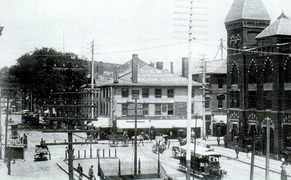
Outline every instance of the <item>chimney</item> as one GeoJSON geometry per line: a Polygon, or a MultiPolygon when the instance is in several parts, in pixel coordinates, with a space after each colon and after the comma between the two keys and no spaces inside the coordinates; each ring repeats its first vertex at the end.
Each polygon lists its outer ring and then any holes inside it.
{"type": "Polygon", "coordinates": [[[188,78],[188,69],[189,65],[188,64],[189,62],[188,57],[184,57],[183,59],[182,57],[182,77],[184,77],[188,78]]]}
{"type": "Polygon", "coordinates": [[[173,64],[173,62],[170,62],[170,69],[171,71],[169,72],[174,73],[173,64]]]}
{"type": "Polygon", "coordinates": [[[99,61],[99,63],[97,65],[97,73],[99,74],[103,74],[104,72],[104,65],[103,61],[99,61]]]}
{"type": "Polygon", "coordinates": [[[134,83],[138,83],[138,54],[133,54],[132,57],[132,82],[134,83]]]}
{"type": "Polygon", "coordinates": [[[163,68],[163,62],[157,62],[156,65],[157,69],[158,69],[162,70],[163,68]]]}

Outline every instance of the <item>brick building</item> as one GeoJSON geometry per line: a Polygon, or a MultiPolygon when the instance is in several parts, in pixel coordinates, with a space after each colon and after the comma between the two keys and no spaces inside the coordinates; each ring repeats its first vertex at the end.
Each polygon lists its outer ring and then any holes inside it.
{"type": "Polygon", "coordinates": [[[291,48],[290,42],[291,38],[291,20],[283,13],[271,24],[269,15],[261,0],[235,0],[226,18],[225,23],[227,31],[227,38],[228,54],[227,65],[228,113],[228,125],[227,129],[228,145],[232,147],[237,144],[244,148],[249,143],[246,138],[255,135],[260,137],[257,142],[257,150],[265,155],[266,149],[266,120],[270,120],[270,148],[271,156],[278,158],[280,154],[291,150],[291,122],[290,118],[291,106],[290,100],[291,96],[290,86],[291,74],[290,52],[291,48]]]}
{"type": "MultiPolygon", "coordinates": [[[[227,91],[227,78],[226,59],[219,59],[221,60],[207,61],[205,63],[205,73],[206,75],[205,80],[207,89],[205,93],[205,110],[206,128],[207,132],[211,132],[211,135],[218,136],[222,136],[226,135],[226,125],[227,113],[226,115],[227,103],[226,99],[227,91]]],[[[193,80],[202,83],[202,70],[195,68],[193,72],[193,80]]]]}
{"type": "MultiPolygon", "coordinates": [[[[154,137],[155,134],[166,134],[172,137],[176,137],[180,133],[186,133],[187,121],[187,91],[188,79],[169,72],[162,69],[162,65],[159,61],[157,68],[147,64],[138,58],[136,54],[131,60],[117,68],[114,73],[100,74],[96,80],[95,90],[98,90],[93,101],[96,102],[94,110],[96,115],[98,115],[98,121],[93,124],[104,130],[115,129],[121,132],[126,130],[131,134],[134,129],[134,114],[135,116],[133,94],[138,92],[137,109],[138,118],[137,125],[139,133],[143,132],[148,135],[154,137]]],[[[197,102],[192,108],[192,115],[197,111],[201,111],[201,84],[193,81],[192,101],[197,102]]],[[[199,117],[196,122],[197,127],[201,127],[202,123],[199,117]]],[[[193,115],[193,120],[192,127],[195,127],[195,119],[193,115]]],[[[83,102],[88,102],[91,97],[87,97],[83,102]]],[[[197,134],[200,134],[200,128],[196,128],[197,134]]]]}

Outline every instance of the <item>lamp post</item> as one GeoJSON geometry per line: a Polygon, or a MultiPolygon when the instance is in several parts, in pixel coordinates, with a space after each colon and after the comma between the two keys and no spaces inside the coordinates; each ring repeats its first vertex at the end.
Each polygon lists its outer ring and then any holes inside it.
{"type": "Polygon", "coordinates": [[[194,148],[193,153],[193,157],[192,162],[194,163],[193,166],[193,180],[196,178],[194,178],[195,174],[195,170],[196,164],[195,160],[196,148],[196,135],[194,129],[191,133],[191,136],[193,139],[194,148]]]}

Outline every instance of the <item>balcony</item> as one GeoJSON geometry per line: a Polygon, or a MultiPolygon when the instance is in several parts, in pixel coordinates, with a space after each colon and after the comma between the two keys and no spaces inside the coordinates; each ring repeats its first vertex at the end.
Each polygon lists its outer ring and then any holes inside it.
{"type": "Polygon", "coordinates": [[[273,83],[264,83],[263,86],[263,90],[266,91],[272,91],[273,89],[273,83]]]}
{"type": "Polygon", "coordinates": [[[248,91],[257,91],[257,84],[248,84],[248,91]]]}

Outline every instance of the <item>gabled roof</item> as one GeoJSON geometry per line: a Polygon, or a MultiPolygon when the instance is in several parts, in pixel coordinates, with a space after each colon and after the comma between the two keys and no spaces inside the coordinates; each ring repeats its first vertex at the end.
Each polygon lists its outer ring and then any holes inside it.
{"type": "MultiPolygon", "coordinates": [[[[206,61],[206,74],[226,74],[227,72],[226,59],[220,59],[222,60],[206,61]]],[[[194,69],[193,74],[201,74],[201,68],[197,69],[198,68],[194,69]]]]}
{"type": "Polygon", "coordinates": [[[291,36],[291,21],[282,11],[282,14],[270,25],[266,28],[259,34],[256,37],[256,39],[260,39],[261,38],[273,36],[280,35],[291,36]]]}
{"type": "Polygon", "coordinates": [[[266,20],[270,21],[271,20],[269,15],[264,5],[261,0],[234,0],[234,1],[231,7],[225,20],[225,23],[242,19],[249,20],[266,20]]]}
{"type": "MultiPolygon", "coordinates": [[[[138,59],[138,82],[133,84],[132,79],[132,60],[129,61],[121,66],[117,69],[118,75],[118,83],[114,83],[113,75],[109,76],[104,74],[100,75],[96,82],[98,86],[153,86],[187,86],[188,84],[188,79],[164,70],[157,69],[149,65],[143,61],[138,59]]],[[[201,86],[201,84],[195,81],[193,81],[193,86],[201,86]]]]}

